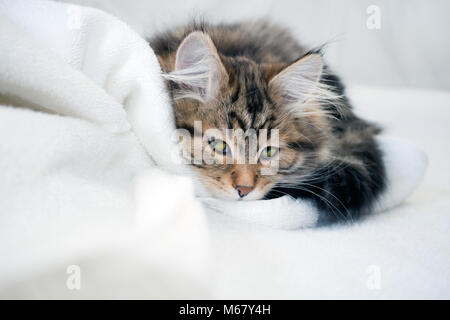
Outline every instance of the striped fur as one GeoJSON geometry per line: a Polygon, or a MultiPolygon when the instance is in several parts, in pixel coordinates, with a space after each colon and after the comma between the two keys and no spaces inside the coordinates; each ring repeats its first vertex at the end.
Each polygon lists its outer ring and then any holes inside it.
{"type": "MultiPolygon", "coordinates": [[[[268,199],[287,194],[297,198],[306,198],[315,202],[322,212],[321,222],[350,221],[370,211],[372,205],[385,186],[385,173],[380,151],[373,138],[380,131],[377,127],[359,118],[353,113],[340,81],[322,61],[319,53],[305,50],[286,30],[263,21],[256,22],[231,25],[214,25],[194,23],[156,36],[149,42],[157,55],[165,75],[173,103],[177,128],[187,129],[194,139],[200,139],[208,128],[217,128],[225,134],[225,129],[268,129],[277,129],[279,133],[279,169],[275,175],[262,175],[261,171],[265,165],[262,161],[252,164],[212,164],[200,163],[194,164],[199,178],[214,196],[233,200],[242,199],[236,188],[243,184],[254,188],[242,200],[268,199]],[[195,132],[194,121],[202,121],[202,132],[195,132]]],[[[208,142],[203,139],[200,143],[203,149],[208,149],[208,142]]],[[[191,144],[189,152],[193,153],[191,144]]]]}

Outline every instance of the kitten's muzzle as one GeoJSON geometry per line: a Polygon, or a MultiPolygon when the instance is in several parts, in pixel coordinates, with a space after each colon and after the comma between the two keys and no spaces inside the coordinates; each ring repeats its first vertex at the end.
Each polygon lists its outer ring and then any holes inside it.
{"type": "Polygon", "coordinates": [[[242,198],[244,197],[251,192],[254,188],[253,186],[244,186],[238,185],[234,188],[238,191],[239,196],[242,198]]]}

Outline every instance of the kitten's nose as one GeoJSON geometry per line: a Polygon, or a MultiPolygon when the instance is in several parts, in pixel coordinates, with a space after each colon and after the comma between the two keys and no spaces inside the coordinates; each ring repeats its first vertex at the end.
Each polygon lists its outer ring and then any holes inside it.
{"type": "Polygon", "coordinates": [[[234,188],[238,191],[239,196],[242,198],[252,191],[255,188],[252,186],[244,186],[238,185],[234,188]]]}

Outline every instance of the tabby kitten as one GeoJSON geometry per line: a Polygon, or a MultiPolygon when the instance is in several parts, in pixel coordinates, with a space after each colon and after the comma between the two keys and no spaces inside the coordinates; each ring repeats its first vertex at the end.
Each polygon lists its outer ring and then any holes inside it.
{"type": "MultiPolygon", "coordinates": [[[[156,36],[149,41],[156,54],[163,69],[173,104],[177,129],[187,129],[194,141],[200,139],[199,147],[217,159],[227,158],[225,162],[192,162],[193,166],[203,184],[214,197],[233,200],[271,199],[285,195],[312,200],[321,212],[320,222],[350,221],[368,212],[384,188],[386,181],[382,155],[374,139],[379,129],[375,126],[357,117],[344,94],[344,88],[337,76],[333,75],[325,65],[319,51],[308,51],[298,44],[294,37],[286,30],[263,21],[229,25],[211,25],[197,22],[156,36]],[[227,129],[248,131],[254,129],[259,137],[262,128],[270,132],[277,128],[278,142],[275,146],[267,143],[258,147],[257,160],[250,163],[237,163],[237,154],[249,155],[249,150],[242,151],[226,133],[227,129]],[[276,174],[265,175],[261,172],[273,158],[279,163],[276,174]],[[205,133],[213,127],[223,135],[212,136],[205,133]],[[202,127],[195,126],[194,121],[201,121],[202,127]]],[[[195,152],[191,142],[186,147],[191,155],[195,152]]],[[[243,142],[248,145],[248,136],[243,142]]]]}

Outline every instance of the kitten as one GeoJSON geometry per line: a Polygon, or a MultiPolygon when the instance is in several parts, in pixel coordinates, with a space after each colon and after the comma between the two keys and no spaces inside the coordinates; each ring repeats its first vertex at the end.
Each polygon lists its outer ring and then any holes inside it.
{"type": "MultiPolygon", "coordinates": [[[[380,131],[378,127],[359,118],[353,113],[339,78],[331,73],[323,61],[320,51],[308,51],[298,44],[294,37],[286,30],[263,21],[229,25],[211,25],[204,23],[195,23],[156,36],[149,41],[157,56],[164,72],[173,103],[177,128],[188,130],[194,141],[200,140],[198,146],[215,160],[228,160],[215,162],[197,161],[192,163],[200,179],[214,197],[233,200],[271,199],[285,195],[312,200],[321,211],[320,222],[350,221],[368,212],[385,186],[386,180],[382,155],[373,137],[380,131]],[[226,129],[249,131],[255,129],[259,138],[261,129],[267,129],[269,133],[276,128],[278,135],[277,145],[265,144],[258,147],[257,161],[241,164],[236,161],[238,154],[249,155],[249,151],[235,146],[235,140],[225,133],[226,129]],[[279,168],[275,174],[267,175],[261,174],[270,159],[276,159],[279,168]],[[219,134],[207,135],[211,128],[218,128],[219,134]],[[201,121],[201,128],[195,125],[194,121],[201,121]]],[[[190,155],[194,155],[195,148],[192,141],[185,147],[190,155]]],[[[249,138],[243,141],[248,146],[249,138]]]]}

